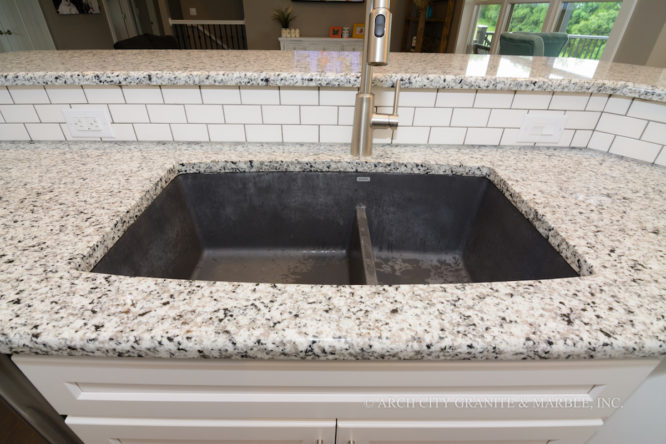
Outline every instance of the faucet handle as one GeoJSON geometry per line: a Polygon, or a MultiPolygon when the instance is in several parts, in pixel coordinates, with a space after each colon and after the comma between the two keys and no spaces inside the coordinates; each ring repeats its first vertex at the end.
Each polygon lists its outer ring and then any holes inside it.
{"type": "Polygon", "coordinates": [[[401,80],[399,79],[395,82],[394,91],[393,112],[394,115],[398,115],[399,99],[399,97],[401,89],[401,80]]]}

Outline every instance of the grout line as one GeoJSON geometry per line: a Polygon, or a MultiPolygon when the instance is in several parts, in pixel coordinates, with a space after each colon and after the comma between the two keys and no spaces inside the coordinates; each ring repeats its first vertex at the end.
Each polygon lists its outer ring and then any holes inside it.
{"type": "Polygon", "coordinates": [[[655,164],[657,159],[659,158],[661,154],[666,148],[666,146],[662,145],[661,149],[658,151],[653,161],[652,160],[652,164],[655,164]]]}

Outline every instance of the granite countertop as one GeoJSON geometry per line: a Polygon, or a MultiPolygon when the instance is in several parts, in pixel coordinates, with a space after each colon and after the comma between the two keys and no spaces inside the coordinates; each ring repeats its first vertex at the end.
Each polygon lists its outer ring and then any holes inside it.
{"type": "MultiPolygon", "coordinates": [[[[360,53],[325,51],[214,51],[150,50],[98,51],[39,51],[0,53],[0,85],[87,85],[91,84],[218,85],[357,87],[360,81],[360,53]]],[[[389,66],[375,69],[374,81],[379,86],[391,86],[400,78],[403,87],[514,90],[536,90],[607,93],[657,101],[666,101],[666,69],[569,58],[443,54],[392,53],[389,66]]]]}
{"type": "Polygon", "coordinates": [[[405,146],[375,146],[376,155],[368,160],[353,159],[343,146],[261,144],[247,145],[152,143],[2,143],[0,152],[0,353],[198,358],[305,359],[466,359],[491,360],[619,358],[656,357],[666,352],[666,169],[589,150],[566,149],[405,146]],[[466,174],[488,176],[538,228],[582,276],[568,279],[466,284],[379,286],[336,286],[233,283],[122,277],[87,272],[156,195],[178,172],[253,171],[263,170],[386,171],[466,174]]]}

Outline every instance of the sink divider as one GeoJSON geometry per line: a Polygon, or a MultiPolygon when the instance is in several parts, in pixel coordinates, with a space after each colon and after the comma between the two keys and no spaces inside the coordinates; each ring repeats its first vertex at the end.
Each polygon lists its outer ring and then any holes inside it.
{"type": "Polygon", "coordinates": [[[378,285],[374,254],[371,239],[366,212],[366,207],[363,205],[356,206],[355,223],[352,241],[350,247],[350,276],[352,284],[378,285]]]}

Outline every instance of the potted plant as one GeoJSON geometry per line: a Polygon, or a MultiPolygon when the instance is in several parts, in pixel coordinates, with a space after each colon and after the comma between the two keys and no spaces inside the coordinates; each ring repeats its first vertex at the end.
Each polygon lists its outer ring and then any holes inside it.
{"type": "Polygon", "coordinates": [[[273,20],[279,23],[282,29],[281,34],[282,37],[289,37],[291,34],[290,28],[292,23],[296,18],[291,7],[285,7],[285,8],[274,9],[272,16],[273,20]]]}

